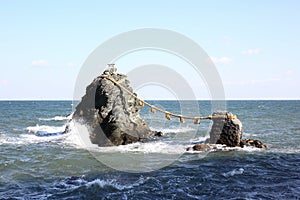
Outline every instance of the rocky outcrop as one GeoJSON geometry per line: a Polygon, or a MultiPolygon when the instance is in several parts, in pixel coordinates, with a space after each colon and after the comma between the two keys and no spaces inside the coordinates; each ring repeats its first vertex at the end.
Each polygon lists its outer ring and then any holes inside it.
{"type": "MultiPolygon", "coordinates": [[[[140,111],[142,106],[141,102],[131,95],[123,90],[111,81],[101,76],[99,76],[87,87],[86,92],[81,101],[76,108],[72,120],[85,125],[88,129],[90,134],[90,139],[92,143],[101,146],[124,145],[140,141],[144,141],[156,134],[155,132],[151,131],[147,124],[140,118],[140,111]]],[[[132,88],[130,87],[130,83],[127,79],[126,75],[121,74],[116,72],[116,68],[111,68],[103,72],[103,74],[111,77],[116,81],[127,89],[132,92],[132,88]]]]}
{"type": "Polygon", "coordinates": [[[213,124],[210,131],[210,138],[206,142],[206,144],[197,144],[190,148],[187,148],[188,151],[192,150],[197,151],[207,151],[215,148],[212,146],[218,144],[223,145],[220,149],[226,149],[226,147],[242,147],[250,146],[258,148],[266,149],[268,147],[259,140],[246,139],[242,140],[242,124],[240,120],[231,113],[226,111],[216,111],[212,115],[213,124]],[[218,116],[226,116],[224,117],[216,117],[218,116]]]}
{"type": "Polygon", "coordinates": [[[223,144],[229,147],[232,147],[239,146],[242,136],[242,124],[239,119],[235,118],[233,114],[229,112],[225,111],[217,111],[212,114],[213,118],[212,118],[213,122],[212,128],[211,128],[210,132],[210,136],[209,143],[214,144],[223,144]],[[227,116],[224,118],[214,118],[216,116],[227,116]]]}

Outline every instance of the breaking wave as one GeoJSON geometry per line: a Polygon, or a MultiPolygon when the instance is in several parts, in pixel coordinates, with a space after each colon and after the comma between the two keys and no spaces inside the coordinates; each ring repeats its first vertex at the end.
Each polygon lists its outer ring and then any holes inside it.
{"type": "Polygon", "coordinates": [[[238,168],[240,169],[234,169],[234,170],[221,174],[225,177],[229,177],[237,175],[240,175],[244,173],[244,169],[242,168],[238,168]]]}
{"type": "MultiPolygon", "coordinates": [[[[163,154],[177,155],[185,153],[201,154],[201,151],[186,151],[187,148],[191,147],[196,144],[201,143],[205,143],[209,136],[199,136],[195,138],[187,139],[181,141],[177,139],[176,141],[169,138],[162,138],[158,140],[150,141],[145,143],[139,142],[131,144],[125,145],[106,147],[100,147],[97,145],[85,142],[90,139],[88,135],[83,140],[83,133],[76,129],[75,122],[72,121],[67,123],[71,131],[66,133],[64,132],[67,124],[60,126],[55,126],[39,125],[26,127],[25,129],[28,133],[24,133],[17,136],[4,133],[1,134],[0,139],[0,144],[15,144],[22,145],[38,143],[45,142],[59,142],[64,146],[66,145],[73,148],[84,149],[94,152],[113,153],[131,153],[154,154],[160,153],[163,154]]],[[[221,145],[211,145],[214,147],[209,151],[243,151],[247,152],[262,151],[261,149],[253,147],[243,147],[245,148],[237,147],[225,147],[221,145]]],[[[183,128],[169,129],[164,129],[163,132],[166,133],[181,133],[188,132],[195,129],[187,127],[181,127],[183,128]]],[[[295,150],[291,151],[295,153],[295,150]]]]}
{"type": "Polygon", "coordinates": [[[65,116],[57,116],[50,118],[38,118],[39,121],[58,121],[71,120],[72,118],[72,114],[65,116]]]}
{"type": "Polygon", "coordinates": [[[116,152],[127,153],[125,152],[132,153],[142,153],[146,154],[153,153],[174,154],[181,154],[185,152],[186,146],[183,144],[178,144],[170,142],[158,141],[152,141],[154,142],[141,143],[139,142],[131,144],[125,145],[116,146],[108,147],[97,147],[97,149],[89,149],[93,151],[93,150],[103,152],[116,152]]]}
{"type": "Polygon", "coordinates": [[[62,133],[65,129],[66,126],[65,125],[61,126],[53,126],[41,125],[41,126],[37,124],[36,126],[30,126],[25,129],[28,131],[28,132],[37,134],[38,133],[49,133],[47,134],[56,133],[62,133]]]}
{"type": "Polygon", "coordinates": [[[155,131],[159,131],[163,133],[183,133],[192,131],[196,131],[196,129],[189,127],[184,127],[168,128],[160,128],[150,127],[151,130],[155,131]]]}
{"type": "Polygon", "coordinates": [[[147,182],[150,178],[148,177],[144,178],[143,176],[140,176],[137,180],[131,181],[128,184],[128,181],[121,181],[114,178],[114,179],[97,178],[93,180],[89,181],[87,179],[86,181],[84,177],[71,177],[56,183],[52,186],[52,189],[59,190],[66,190],[64,189],[74,190],[80,188],[85,188],[89,189],[90,188],[99,187],[99,189],[110,188],[112,188],[120,191],[137,187],[147,182]]]}
{"type": "Polygon", "coordinates": [[[131,189],[135,187],[137,187],[145,183],[148,179],[149,178],[144,178],[141,176],[138,180],[132,183],[126,184],[122,184],[120,183],[115,179],[106,180],[96,179],[92,181],[88,182],[85,183],[85,186],[88,187],[97,186],[101,188],[108,187],[112,187],[118,190],[131,189]]]}
{"type": "MultiPolygon", "coordinates": [[[[153,153],[174,154],[181,154],[185,153],[187,148],[199,143],[204,143],[210,136],[201,136],[191,139],[183,138],[186,139],[181,141],[177,139],[175,141],[171,138],[162,138],[156,141],[150,141],[145,143],[139,142],[131,144],[125,145],[106,147],[100,147],[97,145],[91,143],[89,139],[89,135],[85,135],[87,131],[77,130],[78,124],[74,124],[77,123],[72,121],[67,124],[69,125],[71,131],[67,133],[64,133],[66,126],[66,124],[62,126],[50,126],[42,125],[30,126],[25,129],[29,132],[34,134],[22,134],[19,140],[23,140],[24,143],[28,142],[33,143],[63,139],[63,143],[71,146],[76,148],[85,149],[95,152],[100,152],[111,153],[115,152],[124,153],[140,153],[149,154],[153,153]]],[[[212,145],[213,147],[212,151],[246,151],[250,152],[255,151],[261,151],[261,149],[253,147],[225,147],[225,149],[223,145],[212,145]]],[[[160,129],[164,133],[164,134],[173,133],[184,133],[189,132],[195,129],[188,127],[179,127],[181,128],[165,129],[160,129]]],[[[196,151],[190,151],[187,153],[200,153],[202,152],[196,151]]],[[[16,141],[19,143],[21,141],[16,141]]],[[[155,129],[158,131],[159,129],[155,129]]]]}

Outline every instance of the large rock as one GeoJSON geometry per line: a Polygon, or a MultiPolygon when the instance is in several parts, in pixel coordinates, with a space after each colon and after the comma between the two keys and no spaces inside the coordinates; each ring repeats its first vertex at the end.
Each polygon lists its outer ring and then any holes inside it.
{"type": "MultiPolygon", "coordinates": [[[[103,77],[99,76],[87,87],[86,92],[81,101],[76,108],[72,120],[77,120],[75,121],[87,126],[90,134],[90,139],[92,143],[101,146],[123,145],[140,141],[144,141],[155,134],[155,132],[151,131],[147,124],[141,119],[139,114],[142,106],[139,100],[123,90],[111,81],[103,77]]],[[[127,89],[132,92],[132,88],[130,87],[130,83],[127,79],[126,75],[121,74],[116,72],[116,68],[111,68],[103,72],[103,75],[107,75],[111,77],[127,89]]]]}

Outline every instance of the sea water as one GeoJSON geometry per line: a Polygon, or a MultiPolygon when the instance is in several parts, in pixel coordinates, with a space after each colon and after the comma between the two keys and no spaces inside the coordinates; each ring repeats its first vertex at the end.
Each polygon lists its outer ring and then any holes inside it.
{"type": "MultiPolygon", "coordinates": [[[[207,139],[211,125],[211,121],[202,121],[200,125],[195,125],[192,121],[186,120],[184,124],[179,123],[179,119],[166,120],[163,114],[150,112],[149,108],[144,107],[140,115],[153,130],[163,131],[164,137],[144,143],[138,143],[115,147],[89,147],[82,141],[80,132],[73,130],[68,133],[64,133],[66,123],[70,120],[74,102],[70,101],[0,101],[0,199],[300,199],[300,101],[227,101],[227,110],[237,115],[243,124],[243,138],[259,139],[268,146],[267,151],[255,148],[235,148],[205,152],[186,152],[186,148],[198,143],[202,143],[207,139]],[[141,162],[125,162],[127,157],[141,162]],[[112,159],[120,161],[111,164],[112,159]]],[[[212,110],[210,101],[187,101],[183,102],[173,101],[150,101],[153,105],[175,113],[194,116],[203,116],[210,115],[212,110]]]]}

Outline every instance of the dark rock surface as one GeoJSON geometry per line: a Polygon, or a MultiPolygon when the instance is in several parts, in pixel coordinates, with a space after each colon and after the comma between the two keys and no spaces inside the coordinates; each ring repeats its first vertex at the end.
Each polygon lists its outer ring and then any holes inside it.
{"type": "MultiPolygon", "coordinates": [[[[117,85],[105,78],[98,76],[86,89],[86,93],[76,108],[72,119],[88,127],[91,142],[100,146],[123,145],[146,140],[152,136],[159,135],[155,132],[151,131],[147,124],[140,118],[140,111],[142,106],[139,101],[131,95],[124,91],[117,85]]],[[[130,83],[127,79],[126,75],[121,74],[116,72],[116,68],[111,68],[104,71],[102,75],[109,75],[115,80],[127,89],[132,92],[132,88],[130,87],[130,83]]]]}
{"type": "Polygon", "coordinates": [[[232,147],[239,146],[242,136],[242,124],[239,119],[230,117],[234,115],[232,113],[225,111],[217,111],[212,114],[212,116],[228,116],[228,118],[219,118],[213,119],[213,124],[210,133],[210,143],[213,144],[223,144],[229,147],[232,147]]]}
{"type": "Polygon", "coordinates": [[[212,147],[208,144],[197,144],[192,147],[189,147],[185,150],[190,151],[208,151],[212,149],[212,147]]]}
{"type": "Polygon", "coordinates": [[[244,139],[246,140],[242,140],[240,144],[240,145],[242,148],[246,146],[252,146],[258,148],[266,149],[268,147],[260,141],[258,140],[248,139],[244,139]]]}

